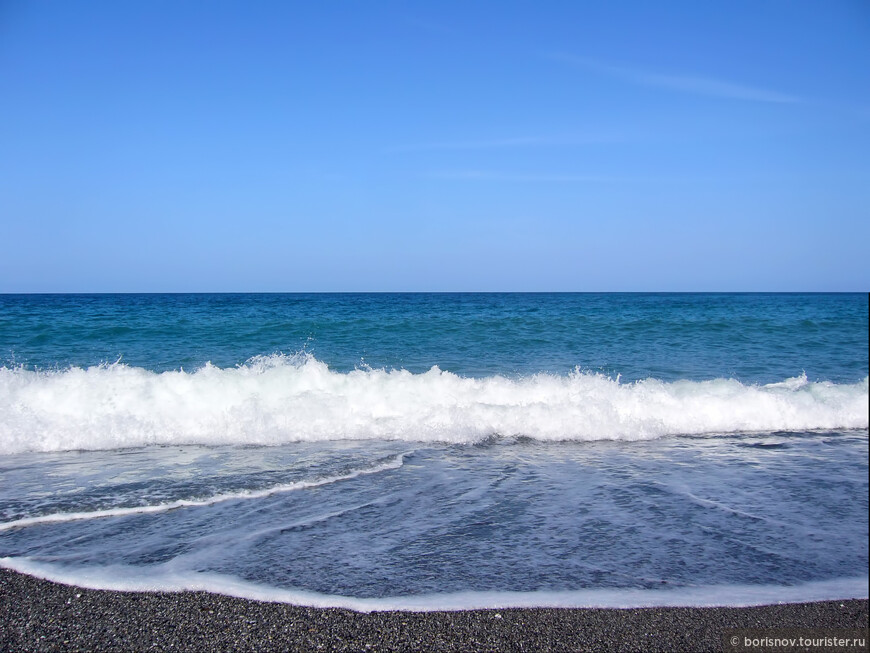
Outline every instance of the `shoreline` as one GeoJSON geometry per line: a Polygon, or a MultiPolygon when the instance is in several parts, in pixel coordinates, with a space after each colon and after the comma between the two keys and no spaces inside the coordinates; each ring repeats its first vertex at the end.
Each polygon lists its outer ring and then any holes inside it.
{"type": "Polygon", "coordinates": [[[337,608],[317,608],[249,600],[203,592],[125,592],[87,589],[64,585],[0,568],[0,650],[195,650],[476,651],[690,651],[759,650],[727,647],[727,639],[736,628],[758,632],[791,629],[860,634],[868,628],[868,599],[856,599],[743,607],[653,607],[626,609],[596,608],[515,608],[435,612],[358,612],[337,608]]]}

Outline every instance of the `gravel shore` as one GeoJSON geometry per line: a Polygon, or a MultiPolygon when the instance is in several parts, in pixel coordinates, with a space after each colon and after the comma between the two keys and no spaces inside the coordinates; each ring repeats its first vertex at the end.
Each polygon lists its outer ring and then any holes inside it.
{"type": "Polygon", "coordinates": [[[405,612],[358,613],[341,609],[321,609],[246,600],[201,592],[151,593],[90,590],[48,582],[0,568],[0,651],[61,650],[113,651],[121,650],[242,651],[683,651],[762,650],[727,646],[734,629],[803,629],[849,631],[868,628],[868,601],[864,599],[740,608],[540,609],[511,609],[421,613],[405,612]]]}

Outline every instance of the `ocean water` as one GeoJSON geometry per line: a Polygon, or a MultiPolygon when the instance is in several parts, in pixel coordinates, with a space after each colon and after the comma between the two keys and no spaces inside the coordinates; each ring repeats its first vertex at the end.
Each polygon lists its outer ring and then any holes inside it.
{"type": "Polygon", "coordinates": [[[868,596],[868,296],[859,294],[283,294],[193,295],[0,295],[0,564],[23,572],[84,586],[123,589],[202,589],[255,598],[370,610],[529,606],[735,605],[868,596]]]}

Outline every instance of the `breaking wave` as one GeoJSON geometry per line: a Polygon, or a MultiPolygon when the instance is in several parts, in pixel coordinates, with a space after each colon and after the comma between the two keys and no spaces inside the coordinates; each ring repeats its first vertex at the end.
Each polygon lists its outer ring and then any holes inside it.
{"type": "Polygon", "coordinates": [[[768,431],[794,431],[868,428],[868,377],[853,385],[810,381],[803,375],[767,385],[747,385],[733,379],[666,382],[652,378],[626,384],[603,375],[576,370],[568,375],[539,374],[520,378],[497,377],[467,378],[434,367],[420,375],[403,370],[359,369],[345,373],[334,371],[311,355],[257,357],[241,366],[223,369],[209,364],[191,373],[181,370],[160,373],[120,364],[50,371],[0,367],[0,453],[108,449],[160,444],[239,444],[272,445],[295,441],[383,439],[469,443],[500,436],[523,436],[540,440],[641,440],[666,436],[768,431]]]}

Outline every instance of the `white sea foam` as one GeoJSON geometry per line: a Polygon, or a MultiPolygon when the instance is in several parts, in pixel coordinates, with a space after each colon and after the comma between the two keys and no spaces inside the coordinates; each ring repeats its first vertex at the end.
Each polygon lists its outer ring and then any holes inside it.
{"type": "Polygon", "coordinates": [[[861,429],[868,428],[868,379],[851,385],[808,381],[804,375],[766,386],[748,385],[732,379],[666,382],[650,379],[626,384],[602,375],[577,371],[568,375],[540,374],[523,378],[465,378],[435,367],[424,373],[362,369],[340,374],[311,356],[275,356],[253,359],[241,367],[222,369],[209,364],[194,372],[178,371],[158,373],[121,364],[53,371],[0,368],[0,452],[112,449],[153,444],[261,444],[342,439],[389,439],[415,441],[475,442],[492,436],[525,436],[542,440],[650,439],[663,436],[784,430],[861,429]]]}
{"type": "Polygon", "coordinates": [[[87,588],[123,591],[204,591],[254,600],[276,602],[323,608],[337,607],[363,612],[395,610],[425,612],[429,611],[545,607],[580,608],[623,608],[677,606],[705,607],[720,606],[746,606],[868,597],[868,577],[860,577],[826,580],[787,586],[769,585],[721,585],[684,587],[668,589],[596,588],[579,590],[518,592],[502,591],[469,592],[373,598],[359,598],[319,593],[300,589],[283,589],[256,584],[222,574],[173,571],[171,564],[145,570],[119,565],[74,570],[21,557],[1,557],[0,566],[50,581],[87,588]]]}
{"type": "Polygon", "coordinates": [[[17,528],[22,528],[38,524],[55,523],[126,516],[136,514],[161,513],[183,508],[208,506],[228,501],[257,499],[273,495],[327,485],[361,476],[399,468],[403,465],[406,452],[391,458],[384,463],[352,471],[345,474],[330,476],[317,479],[277,485],[258,490],[247,490],[236,492],[223,493],[199,499],[186,499],[156,504],[86,511],[54,513],[0,523],[0,532],[17,528]]]}

